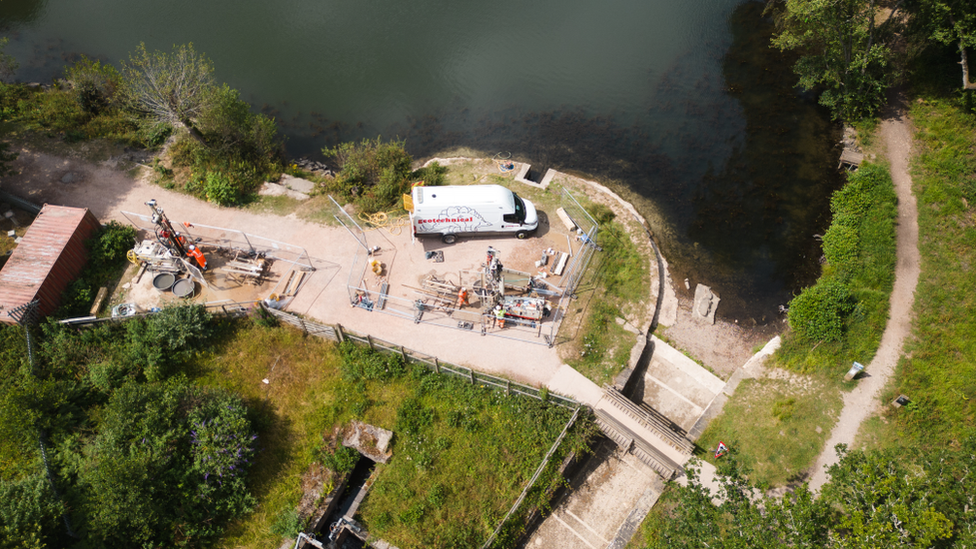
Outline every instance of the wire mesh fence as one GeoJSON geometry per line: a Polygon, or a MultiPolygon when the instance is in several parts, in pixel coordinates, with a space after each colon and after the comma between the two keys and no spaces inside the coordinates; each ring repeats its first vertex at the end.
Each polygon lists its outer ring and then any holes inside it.
{"type": "Polygon", "coordinates": [[[564,188],[561,199],[561,206],[569,218],[577,226],[577,237],[583,244],[572,258],[563,276],[562,293],[559,299],[555,314],[548,333],[545,337],[547,343],[550,347],[555,344],[556,338],[570,300],[574,297],[575,293],[595,251],[599,249],[597,244],[598,230],[598,224],[569,191],[564,188]]]}
{"type": "Polygon", "coordinates": [[[557,291],[540,290],[537,294],[553,304],[550,314],[542,319],[532,320],[506,315],[502,324],[486,309],[476,314],[456,314],[452,306],[388,295],[389,285],[379,280],[371,287],[366,275],[369,269],[370,249],[366,234],[355,220],[333,200],[334,216],[359,242],[348,276],[347,285],[350,304],[370,311],[388,314],[421,323],[462,330],[474,330],[486,336],[553,346],[569,301],[573,296],[597,248],[598,224],[568,190],[563,190],[560,201],[561,206],[578,229],[576,237],[582,244],[568,263],[557,291]]]}

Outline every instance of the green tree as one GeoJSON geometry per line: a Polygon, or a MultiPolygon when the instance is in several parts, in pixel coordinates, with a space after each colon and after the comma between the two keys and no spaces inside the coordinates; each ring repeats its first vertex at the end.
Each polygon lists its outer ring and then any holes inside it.
{"type": "Polygon", "coordinates": [[[199,120],[199,127],[209,147],[220,153],[254,161],[276,160],[281,155],[281,145],[277,138],[277,131],[274,121],[264,115],[252,113],[249,104],[240,98],[240,93],[225,84],[214,88],[210,99],[201,113],[199,120]]]}
{"type": "Polygon", "coordinates": [[[245,478],[254,454],[255,436],[241,399],[221,391],[198,389],[178,381],[166,383],[127,383],[114,392],[102,412],[95,436],[82,444],[80,451],[61,459],[69,464],[64,475],[76,476],[89,536],[96,546],[118,547],[127,545],[153,547],[171,546],[176,539],[182,544],[196,545],[218,533],[224,520],[251,510],[255,501],[246,487],[245,478]]]}
{"type": "Polygon", "coordinates": [[[123,66],[122,73],[126,96],[132,109],[150,118],[158,124],[185,128],[193,138],[202,143],[206,143],[195,122],[209,106],[213,98],[216,86],[213,75],[214,70],[212,62],[202,54],[195,52],[192,43],[174,47],[171,53],[157,51],[149,52],[143,43],[123,66]]]}
{"type": "Polygon", "coordinates": [[[782,50],[797,50],[801,55],[794,68],[800,78],[798,85],[806,90],[821,89],[820,103],[831,109],[835,118],[855,120],[872,115],[883,105],[886,91],[891,82],[890,60],[891,53],[886,41],[892,32],[893,15],[900,13],[896,5],[882,24],[876,24],[880,9],[885,7],[880,0],[786,0],[777,5],[777,21],[780,31],[772,40],[772,45],[782,50]]]}
{"type": "Polygon", "coordinates": [[[41,549],[47,546],[46,541],[58,540],[59,534],[64,528],[59,521],[65,509],[51,489],[51,485],[39,467],[32,474],[13,480],[0,480],[0,549],[41,549]]]}
{"type": "Polygon", "coordinates": [[[932,453],[921,466],[913,466],[900,456],[878,452],[848,451],[842,444],[838,448],[840,461],[829,469],[829,481],[816,498],[805,484],[781,498],[766,496],[747,480],[747,473],[739,464],[734,452],[725,457],[718,469],[719,493],[711,494],[702,487],[693,467],[687,486],[672,485],[663,502],[669,511],[656,519],[657,532],[649,547],[771,548],[780,547],[840,549],[906,548],[944,546],[953,535],[959,548],[972,547],[959,542],[972,539],[972,518],[965,502],[970,501],[973,482],[967,478],[974,460],[972,453],[932,453]],[[961,517],[956,528],[947,514],[961,517]],[[711,500],[714,494],[721,502],[715,506],[711,500]]]}
{"type": "Polygon", "coordinates": [[[912,14],[912,26],[921,30],[926,37],[946,45],[956,45],[959,51],[962,76],[962,88],[966,90],[976,90],[976,83],[970,81],[969,71],[968,50],[976,46],[976,3],[972,0],[915,0],[908,3],[908,9],[912,14]]]}
{"type": "Polygon", "coordinates": [[[888,548],[903,548],[930,547],[936,542],[951,537],[953,525],[941,511],[936,509],[933,502],[936,496],[929,475],[913,472],[891,454],[847,450],[846,445],[837,445],[839,462],[829,468],[830,481],[823,489],[823,498],[841,508],[841,515],[834,528],[842,534],[840,547],[863,548],[883,547],[888,548]]]}

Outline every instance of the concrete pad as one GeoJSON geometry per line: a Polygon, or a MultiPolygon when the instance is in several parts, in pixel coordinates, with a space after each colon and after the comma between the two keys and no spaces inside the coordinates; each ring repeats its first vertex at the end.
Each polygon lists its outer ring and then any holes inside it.
{"type": "Polygon", "coordinates": [[[278,184],[301,193],[308,194],[314,191],[315,187],[315,183],[305,179],[295,177],[284,173],[279,180],[278,184]]]}
{"type": "Polygon", "coordinates": [[[547,171],[542,180],[540,184],[543,189],[547,188],[558,172],[555,170],[550,168],[547,171]]]}
{"type": "Polygon", "coordinates": [[[546,384],[550,391],[570,397],[593,408],[603,397],[603,390],[593,382],[571,367],[563,364],[549,380],[546,384]]]}
{"type": "Polygon", "coordinates": [[[310,196],[301,192],[289,189],[288,187],[275,183],[265,182],[257,193],[262,196],[286,196],[298,200],[308,200],[310,196]]]}
{"type": "Polygon", "coordinates": [[[741,368],[748,373],[750,377],[756,377],[762,373],[765,360],[777,350],[781,347],[781,339],[778,335],[774,337],[741,368]]]}
{"type": "Polygon", "coordinates": [[[657,475],[635,457],[618,449],[611,442],[599,446],[582,472],[571,480],[571,490],[557,502],[553,512],[535,531],[524,546],[528,549],[602,549],[613,542],[618,530],[642,499],[646,500],[650,490],[654,501],[663,489],[664,484],[657,475]]]}
{"type": "Polygon", "coordinates": [[[691,430],[717,395],[722,392],[727,384],[672,347],[652,336],[654,351],[643,379],[642,390],[638,396],[641,400],[668,418],[687,432],[691,430]]]}
{"type": "Polygon", "coordinates": [[[651,340],[654,347],[654,357],[665,361],[709,391],[716,394],[723,389],[725,382],[685,355],[670,345],[652,335],[651,340]]]}

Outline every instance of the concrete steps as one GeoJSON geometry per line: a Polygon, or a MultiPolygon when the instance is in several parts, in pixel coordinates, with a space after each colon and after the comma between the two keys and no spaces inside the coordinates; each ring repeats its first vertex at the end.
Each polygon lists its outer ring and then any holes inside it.
{"type": "Polygon", "coordinates": [[[598,409],[595,413],[597,424],[606,435],[623,449],[631,453],[666,480],[670,480],[682,470],[681,465],[677,463],[670,457],[659,450],[653,443],[649,443],[646,439],[646,434],[636,434],[606,411],[598,409]]]}

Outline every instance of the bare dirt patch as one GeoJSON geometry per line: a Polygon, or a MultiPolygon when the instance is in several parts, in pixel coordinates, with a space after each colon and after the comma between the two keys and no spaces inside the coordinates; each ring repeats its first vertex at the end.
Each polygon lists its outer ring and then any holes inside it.
{"type": "Polygon", "coordinates": [[[776,322],[765,326],[747,327],[719,319],[713,325],[693,318],[691,310],[691,299],[679,298],[677,321],[673,326],[660,326],[659,331],[665,341],[692,357],[724,380],[728,380],[732,373],[747,362],[758,349],[785,328],[785,322],[776,322]]]}

